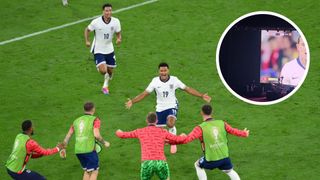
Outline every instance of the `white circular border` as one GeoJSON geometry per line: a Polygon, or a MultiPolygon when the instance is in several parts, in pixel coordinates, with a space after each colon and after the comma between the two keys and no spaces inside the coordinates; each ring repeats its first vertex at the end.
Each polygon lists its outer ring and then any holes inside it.
{"type": "Polygon", "coordinates": [[[225,30],[220,38],[216,51],[216,67],[220,78],[224,85],[228,90],[230,92],[239,99],[250,104],[259,105],[270,105],[275,104],[281,102],[285,100],[294,94],[300,87],[303,83],[308,73],[310,61],[310,53],[308,44],[305,37],[303,33],[297,25],[292,21],[286,17],[280,14],[274,12],[266,11],[256,11],[241,16],[231,23],[225,30]],[[263,102],[259,102],[250,100],[241,96],[232,90],[229,86],[224,79],[220,69],[220,64],[219,60],[220,52],[220,48],[223,40],[225,36],[234,25],[243,19],[255,15],[270,15],[278,17],[286,21],[292,25],[299,33],[305,43],[306,48],[307,52],[307,58],[308,60],[306,66],[306,72],[304,76],[297,86],[288,94],[283,97],[273,101],[263,102]]]}

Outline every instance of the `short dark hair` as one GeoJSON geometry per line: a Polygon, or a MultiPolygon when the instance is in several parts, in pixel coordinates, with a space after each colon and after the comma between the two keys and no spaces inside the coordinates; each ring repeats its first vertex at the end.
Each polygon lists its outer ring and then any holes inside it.
{"type": "Polygon", "coordinates": [[[147,119],[148,123],[155,123],[157,121],[157,117],[156,113],[153,112],[149,112],[147,116],[147,119]]]}
{"type": "Polygon", "coordinates": [[[23,132],[28,131],[32,126],[32,124],[31,120],[25,120],[24,122],[23,120],[22,126],[21,124],[22,130],[23,132]]]}
{"type": "Polygon", "coordinates": [[[111,7],[112,9],[112,5],[109,3],[105,3],[107,4],[103,4],[102,9],[103,10],[107,7],[111,7]]]}
{"type": "Polygon", "coordinates": [[[89,112],[90,111],[95,107],[93,102],[86,102],[84,105],[84,111],[89,112]]]}
{"type": "Polygon", "coordinates": [[[212,106],[207,104],[205,105],[203,105],[202,108],[202,112],[206,115],[211,115],[212,111],[212,106]]]}
{"type": "Polygon", "coordinates": [[[158,65],[158,69],[160,69],[160,67],[167,67],[169,70],[169,65],[167,63],[163,62],[162,62],[158,65]]]}

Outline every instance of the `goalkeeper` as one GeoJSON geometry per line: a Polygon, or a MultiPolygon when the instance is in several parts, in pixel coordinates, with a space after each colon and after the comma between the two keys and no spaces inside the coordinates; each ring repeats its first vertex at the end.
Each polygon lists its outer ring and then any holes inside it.
{"type": "Polygon", "coordinates": [[[152,112],[147,115],[147,122],[148,126],[144,128],[139,129],[129,132],[124,132],[120,130],[116,130],[116,135],[121,138],[138,138],[140,142],[141,146],[141,152],[142,150],[141,157],[141,180],[150,180],[155,173],[158,176],[160,180],[167,180],[170,178],[170,174],[169,167],[166,161],[166,158],[164,152],[164,146],[167,141],[170,141],[170,144],[176,144],[184,142],[185,137],[180,136],[176,136],[170,133],[166,130],[156,126],[157,124],[157,117],[156,113],[152,112]]]}

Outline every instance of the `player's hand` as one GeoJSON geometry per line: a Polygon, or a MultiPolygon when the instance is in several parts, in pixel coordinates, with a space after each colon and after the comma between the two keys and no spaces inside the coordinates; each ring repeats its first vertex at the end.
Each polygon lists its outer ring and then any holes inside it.
{"type": "Polygon", "coordinates": [[[59,154],[62,159],[66,159],[66,149],[61,149],[63,150],[60,150],[59,154]]]}
{"type": "Polygon", "coordinates": [[[120,135],[123,131],[119,129],[115,131],[117,132],[116,133],[115,132],[116,136],[120,137],[120,135]]]}
{"type": "Polygon", "coordinates": [[[182,133],[178,136],[186,137],[187,135],[184,133],[182,133]]]}
{"type": "Polygon", "coordinates": [[[58,143],[57,146],[59,149],[60,150],[65,149],[65,147],[64,143],[58,143]]]}
{"type": "Polygon", "coordinates": [[[107,140],[106,142],[105,140],[104,145],[106,148],[110,147],[110,144],[107,140]]]}
{"type": "Polygon", "coordinates": [[[131,108],[133,104],[131,99],[129,97],[128,100],[125,104],[126,108],[129,109],[131,108]]]}
{"type": "Polygon", "coordinates": [[[246,137],[250,136],[249,135],[250,130],[246,130],[248,129],[246,127],[243,131],[247,132],[246,133],[246,137]]]}
{"type": "Polygon", "coordinates": [[[118,38],[116,39],[116,43],[119,47],[120,46],[121,40],[122,39],[118,38]]]}
{"type": "Polygon", "coordinates": [[[211,101],[211,97],[206,93],[202,95],[202,99],[209,103],[211,101]]]}
{"type": "Polygon", "coordinates": [[[117,131],[116,129],[116,134],[124,132],[122,130],[118,129],[117,131]]]}
{"type": "Polygon", "coordinates": [[[86,43],[85,43],[87,47],[90,47],[91,46],[91,42],[90,41],[86,41],[86,43]]]}

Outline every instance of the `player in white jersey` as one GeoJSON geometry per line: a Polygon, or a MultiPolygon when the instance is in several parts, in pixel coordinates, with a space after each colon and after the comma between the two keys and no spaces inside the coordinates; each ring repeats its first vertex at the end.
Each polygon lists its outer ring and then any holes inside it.
{"type": "Polygon", "coordinates": [[[305,44],[301,38],[302,37],[299,37],[296,46],[298,51],[299,57],[290,61],[283,66],[280,75],[280,82],[283,84],[288,85],[297,86],[302,78],[304,77],[307,60],[307,54],[305,44]]]}
{"type": "MultiPolygon", "coordinates": [[[[135,102],[136,103],[140,101],[150,94],[150,93],[154,91],[156,92],[157,100],[156,111],[158,119],[157,126],[167,126],[172,134],[176,134],[175,122],[177,118],[178,104],[175,94],[176,89],[181,89],[192,95],[196,96],[201,98],[207,102],[211,102],[211,97],[205,93],[203,94],[192,88],[187,86],[176,77],[169,75],[169,65],[166,63],[160,63],[158,67],[159,71],[159,76],[154,78],[145,90],[145,91],[140,94],[132,99],[127,99],[126,106],[129,110],[135,102]]],[[[177,149],[176,145],[171,145],[171,153],[176,153],[177,149]]]]}
{"type": "Polygon", "coordinates": [[[104,77],[104,83],[102,88],[103,94],[109,94],[109,90],[108,85],[109,81],[112,77],[113,70],[116,66],[116,60],[114,52],[114,49],[112,41],[113,39],[113,35],[116,34],[116,44],[120,46],[121,40],[121,27],[119,19],[112,17],[112,4],[104,4],[102,8],[103,10],[103,16],[97,18],[92,21],[85,30],[84,34],[85,38],[86,46],[89,47],[91,46],[91,51],[94,55],[96,66],[98,70],[104,77]],[[89,38],[89,33],[94,31],[94,39],[91,45],[89,38]]]}

